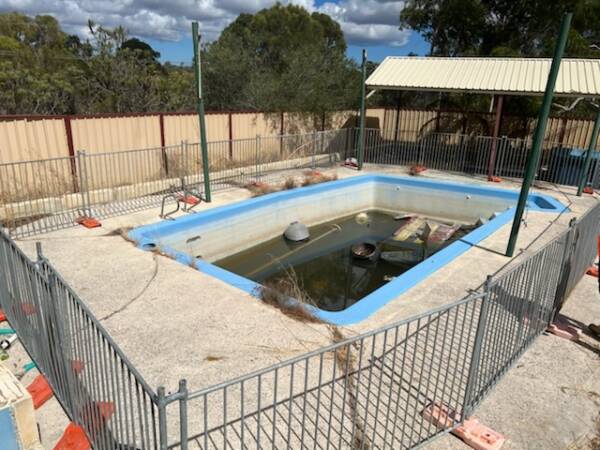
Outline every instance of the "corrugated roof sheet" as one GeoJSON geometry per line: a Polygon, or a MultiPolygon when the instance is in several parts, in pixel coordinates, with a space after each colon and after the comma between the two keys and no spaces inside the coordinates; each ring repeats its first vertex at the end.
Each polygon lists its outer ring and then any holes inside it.
{"type": "MultiPolygon", "coordinates": [[[[532,95],[543,95],[552,59],[538,58],[489,58],[467,57],[457,58],[427,57],[387,57],[367,79],[367,86],[371,88],[388,89],[446,91],[452,91],[499,94],[532,95]]],[[[563,59],[556,84],[555,95],[568,96],[600,96],[600,59],[563,59]]]]}

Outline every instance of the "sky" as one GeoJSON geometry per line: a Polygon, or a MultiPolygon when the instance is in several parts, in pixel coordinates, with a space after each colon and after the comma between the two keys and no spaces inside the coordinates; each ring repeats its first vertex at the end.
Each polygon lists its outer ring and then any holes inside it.
{"type": "MultiPolygon", "coordinates": [[[[190,33],[192,20],[198,20],[203,41],[211,41],[218,38],[220,32],[241,13],[253,13],[273,5],[276,0],[54,0],[0,0],[0,12],[15,11],[30,15],[49,14],[55,17],[66,32],[88,38],[87,20],[91,19],[96,23],[110,28],[122,24],[131,35],[145,40],[156,50],[160,52],[162,61],[188,64],[191,60],[192,51],[190,33]]],[[[416,33],[409,30],[398,30],[398,16],[405,2],[386,0],[279,0],[284,4],[291,3],[300,5],[311,11],[327,13],[340,23],[348,44],[348,56],[359,60],[362,48],[367,48],[369,60],[380,61],[387,55],[405,55],[411,52],[424,55],[428,50],[428,44],[416,33]]]]}

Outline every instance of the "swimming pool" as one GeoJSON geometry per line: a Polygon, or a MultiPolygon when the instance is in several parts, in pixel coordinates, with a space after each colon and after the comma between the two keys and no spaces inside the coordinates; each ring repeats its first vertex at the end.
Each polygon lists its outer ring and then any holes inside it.
{"type": "MultiPolygon", "coordinates": [[[[430,180],[419,177],[409,177],[382,175],[363,175],[312,186],[278,192],[198,213],[137,228],[129,232],[129,236],[144,250],[159,250],[182,263],[196,268],[257,297],[261,284],[218,266],[214,262],[248,249],[282,234],[289,223],[298,220],[309,226],[314,226],[367,210],[413,212],[426,216],[464,223],[483,222],[480,226],[410,269],[370,293],[342,311],[328,311],[313,307],[314,313],[324,320],[341,325],[355,323],[364,319],[484,239],[513,218],[519,192],[500,188],[430,180]]],[[[527,206],[529,210],[557,213],[566,209],[562,204],[550,196],[535,193],[529,196],[527,206]]]]}

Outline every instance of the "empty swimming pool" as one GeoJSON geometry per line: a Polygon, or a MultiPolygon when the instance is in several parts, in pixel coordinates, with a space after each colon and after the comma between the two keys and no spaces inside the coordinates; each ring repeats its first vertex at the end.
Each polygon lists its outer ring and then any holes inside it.
{"type": "MultiPolygon", "coordinates": [[[[504,189],[429,180],[418,177],[365,175],[271,194],[199,213],[134,229],[128,234],[143,250],[157,249],[185,264],[191,265],[255,296],[259,294],[262,283],[279,276],[292,267],[317,304],[313,312],[322,319],[338,324],[349,324],[362,320],[476,244],[512,219],[519,192],[504,189]],[[358,261],[349,254],[352,245],[366,240],[374,242],[378,249],[401,226],[402,216],[414,214],[448,226],[464,226],[451,240],[427,250],[422,262],[374,261],[358,261]],[[310,227],[311,237],[306,243],[288,243],[281,236],[288,225],[295,221],[300,221],[310,227]],[[369,221],[361,223],[355,217],[365,212],[369,221]],[[332,273],[322,276],[326,267],[332,273]]],[[[528,209],[537,211],[558,212],[566,208],[549,195],[531,194],[528,200],[528,209]]]]}

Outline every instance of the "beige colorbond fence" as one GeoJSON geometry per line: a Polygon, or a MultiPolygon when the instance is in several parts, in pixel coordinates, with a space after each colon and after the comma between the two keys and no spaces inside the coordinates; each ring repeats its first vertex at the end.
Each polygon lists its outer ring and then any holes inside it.
{"type": "MultiPolygon", "coordinates": [[[[54,116],[48,117],[0,116],[0,163],[5,163],[61,157],[75,156],[77,151],[83,150],[90,154],[177,145],[184,141],[199,142],[199,130],[197,114],[191,113],[145,113],[139,114],[100,116],[54,116]]],[[[349,128],[357,126],[357,115],[355,111],[340,111],[318,117],[294,113],[225,112],[206,114],[208,141],[225,141],[241,139],[254,139],[257,135],[266,136],[310,133],[316,130],[349,128]]],[[[371,108],[367,112],[367,128],[380,130],[382,139],[413,142],[432,132],[459,132],[462,130],[448,129],[448,123],[458,123],[464,112],[417,109],[371,108]]],[[[555,117],[549,120],[546,135],[546,142],[552,142],[571,147],[586,147],[591,136],[593,121],[555,117]]],[[[490,130],[479,134],[490,135],[494,119],[494,114],[478,113],[483,123],[487,123],[490,130]]],[[[527,118],[523,138],[530,138],[535,125],[535,120],[527,118]]],[[[505,122],[516,118],[507,116],[505,122]]]]}

